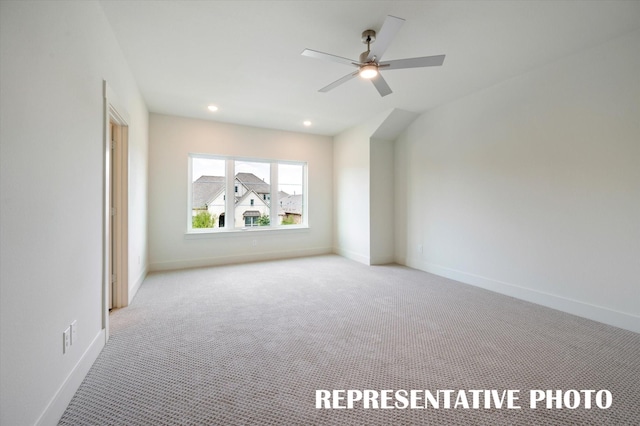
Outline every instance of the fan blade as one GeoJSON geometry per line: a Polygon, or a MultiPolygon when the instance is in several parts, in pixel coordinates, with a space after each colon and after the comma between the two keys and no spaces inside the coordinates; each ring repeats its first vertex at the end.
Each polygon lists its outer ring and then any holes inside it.
{"type": "Polygon", "coordinates": [[[377,33],[375,42],[373,43],[369,54],[366,61],[372,61],[374,56],[376,57],[376,62],[380,60],[397,33],[405,21],[404,19],[388,15],[379,32],[377,33]]]}
{"type": "Polygon", "coordinates": [[[340,85],[350,80],[356,76],[358,75],[359,71],[354,72],[356,73],[351,73],[343,77],[324,87],[319,90],[319,92],[327,92],[340,85]]]}
{"type": "Polygon", "coordinates": [[[371,80],[374,85],[382,97],[392,93],[392,91],[389,86],[380,73],[377,76],[372,79],[371,80]]]}
{"type": "Polygon", "coordinates": [[[413,58],[404,59],[381,62],[379,64],[380,67],[385,67],[384,70],[402,69],[411,68],[421,67],[436,66],[441,66],[444,61],[445,55],[436,55],[438,56],[433,56],[413,58]]]}
{"type": "Polygon", "coordinates": [[[318,59],[322,59],[354,66],[358,66],[358,61],[353,60],[317,51],[309,49],[305,49],[301,54],[301,55],[318,59]]]}

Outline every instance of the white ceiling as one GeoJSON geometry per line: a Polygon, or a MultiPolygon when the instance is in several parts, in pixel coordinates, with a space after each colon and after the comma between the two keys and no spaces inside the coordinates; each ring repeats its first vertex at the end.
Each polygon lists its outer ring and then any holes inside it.
{"type": "Polygon", "coordinates": [[[114,1],[102,0],[101,4],[111,24],[151,112],[236,123],[252,126],[334,135],[379,113],[396,108],[418,113],[482,89],[628,32],[640,28],[640,1],[246,1],[114,1]],[[318,89],[349,73],[353,69],[345,65],[301,56],[303,49],[308,48],[354,59],[365,49],[359,38],[364,29],[379,30],[387,14],[407,19],[384,55],[384,60],[447,54],[443,67],[382,71],[393,92],[382,99],[369,81],[354,79],[327,93],[319,93],[318,89]],[[206,109],[208,104],[217,104],[221,110],[213,114],[206,109]],[[314,124],[306,129],[301,122],[308,119],[314,124]]]}

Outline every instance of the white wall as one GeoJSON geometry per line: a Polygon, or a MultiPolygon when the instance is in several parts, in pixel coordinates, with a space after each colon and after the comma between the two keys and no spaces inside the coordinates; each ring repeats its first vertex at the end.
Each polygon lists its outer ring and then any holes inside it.
{"type": "Polygon", "coordinates": [[[395,261],[394,232],[395,221],[394,214],[395,210],[394,175],[394,141],[371,138],[370,143],[370,246],[370,264],[387,264],[395,261]]]}
{"type": "Polygon", "coordinates": [[[399,109],[394,109],[384,112],[334,137],[334,215],[335,219],[334,236],[334,251],[341,255],[365,264],[383,264],[393,262],[395,249],[394,242],[394,207],[396,195],[394,191],[394,141],[401,131],[416,118],[417,114],[399,109]]]}
{"type": "MultiPolygon", "coordinates": [[[[149,113],[141,98],[137,104],[133,106],[133,101],[129,101],[131,122],[129,127],[128,190],[128,269],[129,303],[133,300],[137,291],[147,275],[149,262],[148,233],[148,191],[149,185],[148,181],[149,169],[148,161],[149,139],[149,113]]],[[[120,89],[108,84],[119,94],[120,89]]]]}
{"type": "Polygon", "coordinates": [[[331,137],[256,128],[230,124],[155,114],[150,114],[149,181],[150,188],[149,203],[150,270],[161,270],[327,253],[332,251],[332,142],[331,137]],[[185,235],[187,223],[187,170],[189,153],[204,153],[308,162],[309,229],[272,231],[259,230],[236,233],[193,235],[185,235]]]}
{"type": "Polygon", "coordinates": [[[104,343],[102,323],[103,105],[103,79],[107,80],[127,110],[130,120],[130,255],[135,261],[130,268],[133,282],[143,273],[146,256],[147,110],[101,8],[94,1],[4,2],[0,2],[0,91],[0,210],[0,273],[1,389],[0,425],[55,424],[104,343]],[[62,332],[74,320],[78,322],[78,339],[64,356],[62,349],[62,332]]]}
{"type": "Polygon", "coordinates": [[[372,132],[367,125],[361,125],[348,130],[334,137],[334,251],[343,256],[366,264],[370,263],[370,211],[369,178],[370,174],[369,139],[372,132]]]}
{"type": "Polygon", "coordinates": [[[408,187],[406,198],[397,203],[396,254],[399,261],[418,268],[640,332],[640,47],[640,32],[629,35],[569,57],[431,111],[418,118],[395,143],[396,192],[408,187]]]}

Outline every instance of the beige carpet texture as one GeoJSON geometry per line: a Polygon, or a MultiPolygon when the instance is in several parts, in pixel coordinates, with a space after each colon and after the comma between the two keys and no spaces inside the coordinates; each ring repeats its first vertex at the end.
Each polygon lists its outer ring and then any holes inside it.
{"type": "Polygon", "coordinates": [[[366,266],[335,255],[322,256],[149,274],[131,305],[110,314],[111,337],[60,420],[60,425],[589,425],[640,425],[640,334],[627,331],[398,265],[366,266]],[[532,408],[532,395],[538,400],[532,408]]]}

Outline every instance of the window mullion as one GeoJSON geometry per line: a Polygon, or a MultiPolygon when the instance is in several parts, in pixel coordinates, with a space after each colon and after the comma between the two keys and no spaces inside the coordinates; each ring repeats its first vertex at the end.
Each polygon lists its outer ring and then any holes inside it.
{"type": "Polygon", "coordinates": [[[192,162],[193,164],[193,158],[190,154],[188,157],[188,173],[187,177],[188,189],[187,214],[187,232],[192,231],[193,227],[193,207],[192,209],[193,192],[192,171],[193,167],[192,162]]]}
{"type": "Polygon", "coordinates": [[[309,213],[308,204],[308,164],[304,164],[302,172],[303,174],[302,179],[302,224],[308,227],[308,211],[309,213]]]}
{"type": "Polygon", "coordinates": [[[270,194],[270,226],[279,226],[279,215],[278,186],[279,188],[278,179],[278,162],[271,162],[270,173],[270,179],[271,183],[270,188],[271,193],[270,194]]]}
{"type": "Polygon", "coordinates": [[[225,159],[225,166],[226,186],[225,191],[226,195],[225,200],[225,229],[235,229],[235,196],[236,198],[235,189],[235,161],[232,159],[225,159]]]}

